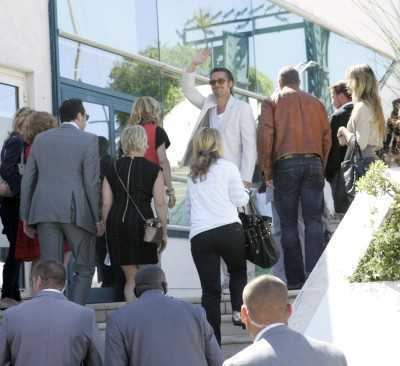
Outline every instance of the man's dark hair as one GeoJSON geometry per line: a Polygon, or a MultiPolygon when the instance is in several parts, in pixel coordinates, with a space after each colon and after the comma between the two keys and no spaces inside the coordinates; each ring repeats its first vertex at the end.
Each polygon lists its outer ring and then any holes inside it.
{"type": "Polygon", "coordinates": [[[335,95],[342,94],[346,96],[347,98],[351,100],[352,98],[351,93],[350,93],[346,83],[345,81],[339,81],[330,87],[330,91],[334,93],[335,95]]]}
{"type": "MultiPolygon", "coordinates": [[[[216,67],[211,70],[209,76],[210,74],[210,80],[213,74],[213,73],[218,72],[224,72],[228,80],[233,82],[233,83],[235,82],[234,79],[232,72],[228,69],[224,67],[216,67]]],[[[233,87],[232,88],[231,86],[230,91],[233,96],[233,87]]]]}
{"type": "Polygon", "coordinates": [[[167,284],[165,274],[163,270],[159,266],[155,265],[148,265],[138,271],[135,277],[135,294],[138,298],[144,292],[148,290],[162,290],[165,294],[167,291],[167,284]]]}
{"type": "Polygon", "coordinates": [[[99,157],[101,158],[106,155],[108,154],[109,145],[110,145],[108,140],[107,138],[103,136],[99,136],[98,138],[99,150],[99,157]]]}
{"type": "Polygon", "coordinates": [[[61,122],[65,122],[74,121],[77,117],[78,113],[85,114],[85,110],[82,101],[79,99],[68,99],[63,102],[59,110],[59,111],[61,122]]]}
{"type": "Polygon", "coordinates": [[[300,82],[300,79],[298,71],[292,66],[284,66],[279,72],[279,80],[282,86],[292,85],[296,85],[299,86],[300,82]]]}
{"type": "Polygon", "coordinates": [[[54,260],[41,260],[35,264],[32,270],[32,279],[34,280],[39,277],[42,279],[44,287],[49,288],[62,289],[65,285],[66,274],[65,270],[64,265],[54,260]]]}

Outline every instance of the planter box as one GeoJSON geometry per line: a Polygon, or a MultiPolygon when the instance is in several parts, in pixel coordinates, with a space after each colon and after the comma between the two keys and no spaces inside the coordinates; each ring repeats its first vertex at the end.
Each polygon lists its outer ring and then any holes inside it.
{"type": "Polygon", "coordinates": [[[335,232],[329,244],[294,303],[294,313],[290,320],[290,327],[314,338],[331,342],[339,347],[346,355],[349,365],[375,366],[379,365],[399,365],[398,335],[400,327],[400,283],[387,283],[381,282],[371,283],[351,284],[348,279],[353,273],[368,247],[373,233],[383,222],[392,202],[392,198],[387,196],[375,198],[362,193],[357,195],[349,210],[335,232]]]}

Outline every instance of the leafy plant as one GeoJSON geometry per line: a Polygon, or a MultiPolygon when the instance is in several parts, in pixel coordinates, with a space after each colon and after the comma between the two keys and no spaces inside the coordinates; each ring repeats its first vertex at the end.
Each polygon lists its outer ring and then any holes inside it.
{"type": "Polygon", "coordinates": [[[400,280],[400,186],[390,180],[386,173],[387,166],[381,161],[373,163],[365,176],[360,179],[357,185],[357,190],[366,192],[374,196],[388,194],[394,197],[394,201],[386,217],[384,222],[374,234],[371,243],[362,259],[360,261],[355,272],[350,278],[351,282],[391,281],[400,280]]]}

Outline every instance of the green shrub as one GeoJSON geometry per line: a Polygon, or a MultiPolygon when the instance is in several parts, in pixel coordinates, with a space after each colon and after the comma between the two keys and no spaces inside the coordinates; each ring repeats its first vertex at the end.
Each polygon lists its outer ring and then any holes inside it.
{"type": "Polygon", "coordinates": [[[398,184],[392,182],[385,174],[387,167],[383,162],[379,161],[374,163],[364,177],[360,179],[357,185],[357,190],[365,192],[374,196],[379,196],[384,194],[388,194],[394,197],[393,203],[383,223],[374,234],[371,242],[365,254],[359,263],[355,272],[350,278],[351,282],[391,281],[400,280],[400,188],[398,184]]]}

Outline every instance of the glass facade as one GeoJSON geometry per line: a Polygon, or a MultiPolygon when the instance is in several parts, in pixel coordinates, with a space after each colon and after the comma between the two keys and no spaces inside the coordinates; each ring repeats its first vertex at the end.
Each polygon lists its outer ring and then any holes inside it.
{"type": "MultiPolygon", "coordinates": [[[[198,69],[198,73],[207,76],[212,67],[225,65],[233,72],[238,86],[261,95],[270,95],[277,87],[276,79],[280,67],[290,64],[301,67],[311,60],[315,63],[301,74],[303,88],[320,98],[330,111],[328,85],[343,78],[348,65],[356,63],[370,63],[380,78],[386,70],[386,60],[367,49],[326,30],[280,8],[271,1],[259,0],[223,0],[219,1],[203,0],[184,1],[174,0],[116,0],[112,2],[105,0],[57,0],[59,39],[59,63],[61,80],[70,80],[103,90],[114,97],[125,96],[124,108],[111,107],[104,102],[87,101],[91,119],[90,130],[117,142],[129,115],[131,103],[137,96],[151,95],[162,103],[164,115],[164,126],[172,142],[168,152],[174,175],[179,183],[177,208],[171,213],[171,223],[182,225],[187,223],[183,211],[184,183],[178,179],[186,176],[187,171],[180,163],[199,111],[184,99],[180,84],[180,74],[166,71],[159,67],[97,48],[75,42],[63,37],[63,32],[77,35],[100,44],[129,53],[142,55],[183,70],[187,66],[198,49],[206,47],[212,50],[210,60],[198,69]]],[[[201,85],[200,90],[205,96],[211,91],[208,85],[201,85]]],[[[251,104],[256,116],[257,112],[257,102],[253,100],[251,104]]],[[[116,151],[115,142],[111,150],[116,151]]]]}

